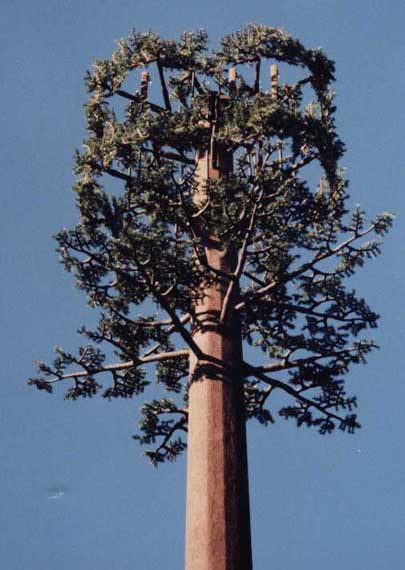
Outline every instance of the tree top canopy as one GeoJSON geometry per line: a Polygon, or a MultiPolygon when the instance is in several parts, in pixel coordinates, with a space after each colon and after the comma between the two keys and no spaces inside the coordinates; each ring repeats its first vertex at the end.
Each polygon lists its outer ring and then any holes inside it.
{"type": "Polygon", "coordinates": [[[175,458],[186,446],[177,433],[187,430],[187,375],[190,350],[202,358],[192,338],[197,322],[195,307],[203,283],[217,283],[227,289],[219,325],[225,326],[229,312],[238,312],[244,340],[258,348],[262,365],[243,363],[247,415],[265,424],[273,421],[271,393],[281,389],[291,401],[282,406],[278,414],[329,434],[336,426],[351,432],[359,425],[353,411],[357,399],[346,394],[343,378],[351,364],[361,362],[375,344],[362,336],[366,329],[376,327],[378,316],[345,284],[348,277],[379,252],[379,241],[364,239],[371,234],[383,235],[392,223],[391,214],[380,214],[368,224],[360,208],[349,214],[347,204],[347,184],[339,163],[345,148],[335,131],[334,95],[329,84],[334,80],[334,64],[318,49],[307,49],[281,29],[251,24],[241,31],[223,37],[217,51],[209,51],[206,32],[184,33],[178,41],[162,39],[152,32],[132,34],[120,42],[110,60],[98,60],[86,77],[89,98],[86,106],[87,136],[82,149],[75,154],[76,192],[80,221],[73,230],[61,230],[56,237],[64,269],[75,273],[77,286],[86,292],[89,304],[101,311],[97,330],[80,329],[89,342],[75,356],[60,349],[52,367],[39,362],[40,376],[29,381],[38,388],[50,392],[56,382],[72,382],[65,397],[70,399],[102,393],[105,398],[131,397],[144,391],[150,383],[145,366],[154,364],[157,382],[173,396],[143,404],[140,443],[157,445],[147,453],[154,463],[175,458]],[[220,156],[228,156],[228,166],[218,178],[207,179],[202,198],[197,199],[196,154],[206,151],[221,172],[220,156]],[[205,252],[211,235],[215,235],[223,251],[235,251],[235,266],[227,274],[210,266],[205,252]],[[100,344],[112,347],[119,362],[107,365],[100,344]],[[102,389],[97,377],[108,374],[113,384],[102,389]],[[277,61],[287,81],[278,81],[277,61]],[[290,72],[284,64],[297,67],[290,72]]]}

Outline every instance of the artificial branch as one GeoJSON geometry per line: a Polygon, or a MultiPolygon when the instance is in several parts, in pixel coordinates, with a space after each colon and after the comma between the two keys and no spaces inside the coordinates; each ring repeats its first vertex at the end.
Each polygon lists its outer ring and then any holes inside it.
{"type": "Polygon", "coordinates": [[[249,292],[245,294],[245,299],[236,305],[235,309],[239,311],[248,305],[248,304],[266,296],[273,288],[278,287],[287,283],[311,269],[317,264],[337,254],[349,246],[352,242],[365,236],[374,230],[375,230],[376,225],[372,224],[368,229],[358,233],[344,241],[334,248],[330,248],[325,251],[320,252],[310,261],[305,263],[296,270],[287,274],[284,278],[277,280],[274,279],[258,290],[249,292]]]}
{"type": "MultiPolygon", "coordinates": [[[[124,98],[137,103],[140,103],[140,97],[131,94],[122,89],[118,89],[114,93],[124,98]]],[[[152,110],[159,113],[166,113],[167,111],[168,110],[152,102],[148,101],[144,101],[141,103],[145,104],[152,110]]]]}
{"type": "Polygon", "coordinates": [[[138,357],[129,361],[125,362],[116,363],[92,369],[88,369],[57,375],[57,377],[50,380],[44,380],[45,383],[51,384],[65,380],[83,378],[106,372],[114,372],[128,369],[151,363],[174,359],[189,357],[189,350],[187,349],[180,350],[156,354],[143,357],[138,357]]]}
{"type": "Polygon", "coordinates": [[[161,84],[162,93],[165,103],[166,109],[168,112],[172,112],[172,108],[166,83],[165,80],[163,68],[159,55],[157,58],[157,66],[160,80],[161,84]]]}
{"type": "Polygon", "coordinates": [[[260,89],[260,71],[261,65],[261,61],[260,57],[256,63],[255,70],[254,94],[255,93],[258,93],[260,89]]]}
{"type": "Polygon", "coordinates": [[[221,311],[220,320],[222,324],[225,322],[230,301],[235,287],[238,282],[243,271],[247,253],[247,247],[254,228],[255,217],[263,195],[263,189],[261,189],[253,207],[250,219],[244,236],[238,258],[237,266],[234,272],[233,279],[229,284],[224,299],[221,311]]]}
{"type": "Polygon", "coordinates": [[[273,388],[278,388],[280,389],[294,398],[299,402],[306,405],[309,408],[314,408],[329,418],[337,420],[341,424],[345,424],[346,419],[332,412],[327,407],[323,406],[314,400],[303,396],[301,393],[282,381],[269,377],[260,370],[261,369],[244,362],[243,365],[247,375],[255,377],[273,388]]]}
{"type": "Polygon", "coordinates": [[[256,367],[255,370],[262,372],[276,372],[293,368],[299,368],[326,358],[342,358],[347,357],[354,353],[359,353],[359,347],[352,347],[338,351],[332,351],[322,354],[318,354],[311,356],[294,360],[290,360],[289,358],[285,358],[277,362],[256,367]]]}
{"type": "Polygon", "coordinates": [[[201,350],[195,342],[191,334],[183,325],[175,310],[170,305],[170,304],[154,284],[143,267],[137,259],[138,266],[141,272],[142,273],[151,293],[170,317],[176,330],[196,356],[201,356],[201,350]]]}

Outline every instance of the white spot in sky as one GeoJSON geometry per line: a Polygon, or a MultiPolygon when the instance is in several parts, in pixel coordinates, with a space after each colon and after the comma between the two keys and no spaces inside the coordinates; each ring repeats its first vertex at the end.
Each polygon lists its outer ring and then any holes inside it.
{"type": "Polygon", "coordinates": [[[64,496],[64,492],[60,491],[56,493],[51,495],[48,495],[48,499],[55,500],[62,498],[64,496]]]}
{"type": "Polygon", "coordinates": [[[69,490],[68,487],[61,485],[55,485],[57,486],[52,486],[46,489],[47,497],[48,499],[53,500],[57,500],[62,498],[66,493],[69,490]]]}

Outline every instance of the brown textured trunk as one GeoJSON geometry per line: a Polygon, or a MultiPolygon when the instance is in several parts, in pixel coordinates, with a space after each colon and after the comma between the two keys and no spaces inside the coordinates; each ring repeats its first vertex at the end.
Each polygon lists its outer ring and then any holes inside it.
{"type": "MultiPolygon", "coordinates": [[[[190,368],[191,381],[189,398],[186,539],[186,570],[248,570],[252,569],[246,433],[243,394],[243,379],[241,374],[242,348],[239,319],[231,310],[223,325],[218,324],[227,284],[204,286],[202,299],[195,305],[198,324],[193,332],[193,338],[204,354],[215,359],[217,363],[191,357],[190,368]]],[[[206,200],[204,187],[207,179],[226,176],[232,168],[232,156],[217,148],[213,157],[212,146],[208,149],[201,149],[197,154],[197,165],[198,189],[195,203],[202,203],[206,200]]],[[[206,258],[212,267],[228,272],[234,270],[236,252],[224,251],[215,236],[206,236],[206,258]]],[[[215,102],[216,94],[211,94],[209,104],[215,102]]]]}

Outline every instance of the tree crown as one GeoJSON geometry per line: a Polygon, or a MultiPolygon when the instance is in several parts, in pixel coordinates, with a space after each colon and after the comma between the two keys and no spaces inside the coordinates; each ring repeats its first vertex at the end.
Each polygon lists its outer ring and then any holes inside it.
{"type": "Polygon", "coordinates": [[[238,313],[244,340],[261,351],[262,365],[244,363],[246,414],[265,424],[274,421],[270,408],[273,389],[283,390],[293,402],[280,408],[279,415],[329,434],[337,426],[350,432],[359,427],[354,410],[357,400],[345,393],[344,377],[351,364],[362,362],[375,343],[362,337],[365,330],[376,326],[378,317],[346,284],[347,278],[381,250],[379,240],[369,241],[365,236],[385,234],[393,219],[385,212],[366,225],[365,213],[358,209],[350,214],[347,207],[347,183],[339,163],[345,148],[335,131],[333,82],[335,66],[320,50],[307,49],[280,29],[250,24],[243,30],[224,37],[217,51],[209,51],[206,32],[184,33],[178,41],[162,39],[153,33],[134,33],[119,43],[110,60],[97,60],[86,79],[89,96],[86,108],[88,138],[75,156],[75,190],[81,220],[73,230],[61,230],[56,237],[64,269],[75,273],[77,286],[87,293],[89,305],[101,311],[97,330],[80,329],[87,342],[75,356],[59,348],[53,365],[38,364],[40,375],[28,382],[51,393],[55,383],[72,381],[65,398],[93,396],[102,389],[103,398],[131,397],[144,391],[150,382],[145,366],[154,364],[156,380],[172,397],[143,404],[138,441],[155,447],[147,452],[153,463],[174,459],[186,446],[177,432],[187,431],[187,379],[189,351],[199,353],[192,334],[196,323],[195,305],[205,283],[219,284],[227,289],[219,323],[225,326],[228,314],[238,313]],[[221,171],[221,157],[227,157],[228,165],[220,177],[206,181],[202,200],[196,183],[196,153],[206,151],[221,171]],[[214,234],[223,251],[235,251],[235,266],[227,274],[211,267],[206,254],[207,243],[214,234]],[[276,62],[297,67],[293,81],[279,83],[276,62]],[[154,103],[148,99],[148,82],[152,76],[161,87],[154,103]],[[102,345],[112,345],[119,362],[106,365],[102,345]],[[110,375],[111,385],[103,390],[97,378],[100,374],[110,375]],[[142,84],[139,92],[130,87],[134,79],[142,84]],[[273,63],[270,74],[265,61],[273,63]]]}

